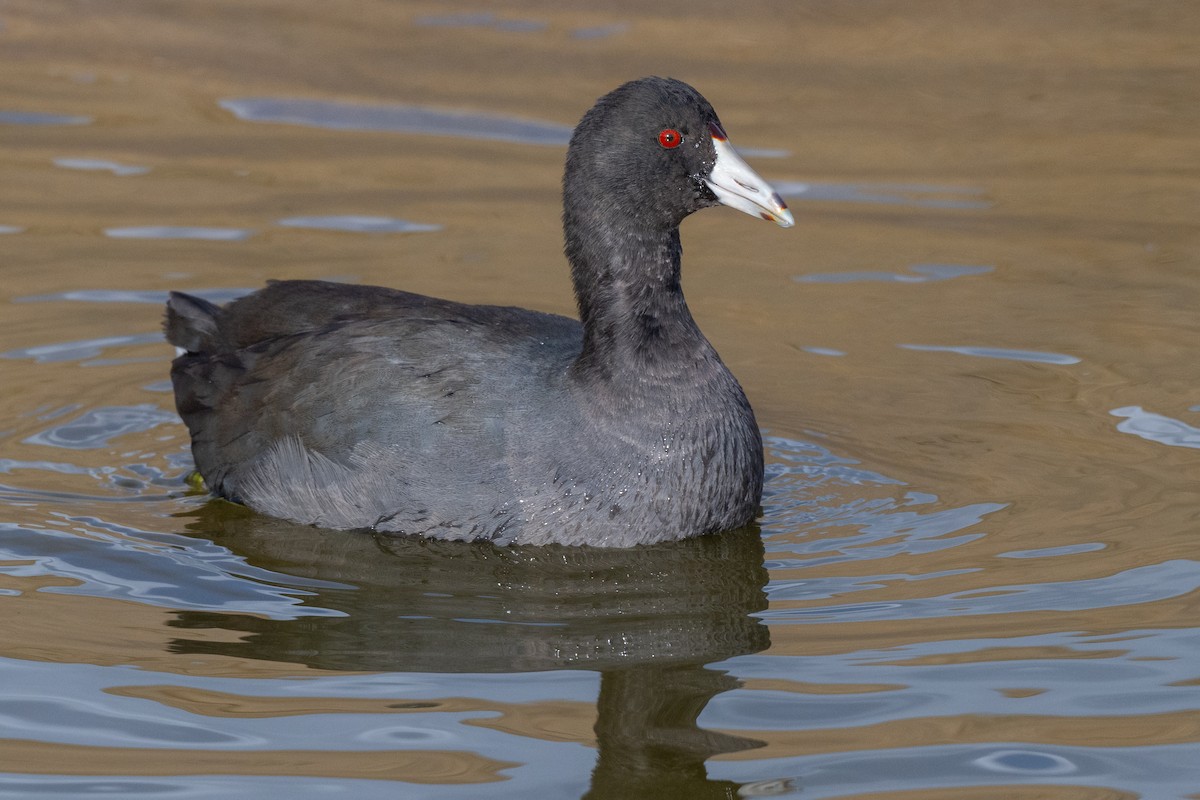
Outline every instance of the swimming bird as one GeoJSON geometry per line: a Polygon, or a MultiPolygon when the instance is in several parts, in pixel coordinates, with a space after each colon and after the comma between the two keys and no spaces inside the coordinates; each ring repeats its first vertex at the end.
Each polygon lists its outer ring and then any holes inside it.
{"type": "Polygon", "coordinates": [[[679,80],[651,77],[628,82],[598,100],[575,128],[568,147],[562,189],[565,248],[580,320],[513,307],[463,304],[387,288],[305,280],[278,281],[223,306],[173,291],[166,306],[167,339],[182,350],[170,369],[177,408],[190,433],[195,465],[211,492],[267,515],[333,529],[355,529],[497,543],[632,546],[739,528],[755,520],[762,492],[763,454],[760,433],[744,391],[697,326],[680,289],[680,222],[696,210],[723,204],[787,227],[794,221],[779,195],[735,153],[713,107],[695,89],[679,80]]]}

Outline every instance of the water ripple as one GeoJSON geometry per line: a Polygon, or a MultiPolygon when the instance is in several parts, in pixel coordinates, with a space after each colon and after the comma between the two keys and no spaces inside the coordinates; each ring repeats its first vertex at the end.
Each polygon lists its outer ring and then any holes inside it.
{"type": "Polygon", "coordinates": [[[992,203],[984,198],[984,189],[942,185],[875,183],[831,183],[788,181],[773,181],[776,191],[786,199],[864,203],[934,208],[973,210],[990,208],[992,203]]]}
{"type": "Polygon", "coordinates": [[[41,592],[123,598],[163,608],[220,611],[232,609],[277,620],[317,616],[343,616],[339,611],[301,605],[311,593],[303,587],[339,587],[334,582],[285,576],[250,565],[223,547],[207,541],[109,524],[93,517],[64,517],[76,530],[36,529],[0,522],[0,561],[23,562],[0,566],[0,574],[28,577],[48,574],[72,579],[77,585],[46,587],[41,592]],[[287,588],[273,585],[286,580],[287,588]]]}
{"type": "MultiPolygon", "coordinates": [[[[103,797],[143,800],[227,800],[243,798],[286,798],[290,800],[327,800],[331,798],[352,797],[356,800],[398,800],[397,782],[389,779],[345,778],[302,778],[294,775],[272,776],[187,775],[176,778],[141,778],[136,776],[113,778],[77,777],[66,775],[11,775],[0,775],[0,797],[15,800],[78,800],[82,798],[103,797]]],[[[464,796],[460,787],[449,786],[423,786],[419,795],[428,800],[459,800],[464,796]]],[[[517,800],[530,787],[523,787],[520,791],[506,795],[489,789],[488,796],[497,800],[517,800]]]]}
{"type": "Polygon", "coordinates": [[[1092,552],[1105,549],[1106,545],[1099,542],[1091,542],[1060,546],[999,553],[998,557],[1023,559],[1056,557],[1066,555],[1074,555],[1087,552],[1092,552]]]}
{"type": "Polygon", "coordinates": [[[1025,750],[999,750],[977,759],[972,762],[983,769],[1004,773],[1031,776],[1068,775],[1077,772],[1079,768],[1076,764],[1066,757],[1053,753],[1025,750]]]}
{"type": "MultiPolygon", "coordinates": [[[[79,289],[39,295],[26,296],[15,298],[13,302],[55,302],[62,301],[104,303],[138,303],[160,305],[165,304],[168,298],[168,291],[141,290],[79,289]]],[[[188,293],[219,304],[226,303],[257,290],[249,288],[214,288],[212,289],[187,289],[188,293]]],[[[37,357],[31,355],[39,348],[31,348],[27,350],[10,352],[26,354],[12,357],[37,357]]],[[[150,335],[138,335],[138,337],[121,337],[123,343],[141,343],[140,339],[136,342],[128,342],[124,340],[150,335]]],[[[70,347],[81,343],[70,343],[66,345],[52,345],[47,347],[70,347]]],[[[84,345],[88,342],[107,342],[112,340],[85,340],[84,345]]],[[[161,335],[155,341],[162,341],[161,335]]]]}
{"type": "Polygon", "coordinates": [[[995,639],[966,639],[912,642],[893,647],[809,656],[748,655],[737,658],[737,672],[748,685],[717,696],[705,711],[705,723],[718,727],[806,731],[965,714],[1000,717],[1016,713],[1047,713],[1062,717],[1148,716],[1200,711],[1200,698],[1196,697],[1194,659],[1198,636],[1192,630],[1142,630],[1114,642],[1108,637],[1066,632],[995,639]],[[764,687],[759,681],[772,681],[786,675],[801,676],[804,683],[789,690],[764,687]],[[1032,693],[1015,698],[1005,692],[1012,687],[1027,687],[1032,693]],[[855,716],[842,724],[837,715],[843,704],[855,716]],[[757,704],[753,713],[742,705],[748,701],[757,704]],[[760,695],[771,697],[773,704],[761,704],[760,695]],[[877,713],[868,713],[873,702],[877,713]]]}
{"type": "Polygon", "coordinates": [[[841,283],[873,281],[901,283],[922,283],[942,281],[965,276],[981,275],[992,271],[995,267],[979,265],[933,264],[918,264],[910,267],[912,274],[878,271],[860,271],[854,272],[809,274],[793,277],[798,282],[841,283]]]}
{"type": "Polygon", "coordinates": [[[0,358],[17,359],[31,359],[38,363],[49,363],[90,359],[99,357],[107,348],[144,344],[160,343],[165,340],[160,332],[151,334],[135,334],[95,338],[19,349],[0,353],[0,358]]]}
{"type": "Polygon", "coordinates": [[[190,226],[135,226],[127,227],[108,228],[103,231],[107,237],[119,239],[189,239],[213,241],[240,241],[252,237],[254,232],[247,229],[190,226]]]}
{"type": "Polygon", "coordinates": [[[431,108],[413,105],[369,105],[344,101],[285,98],[234,98],[220,101],[221,107],[234,114],[238,119],[255,122],[285,123],[340,130],[381,131],[450,136],[548,146],[566,146],[573,129],[569,126],[497,115],[431,108]]]}
{"type": "Polygon", "coordinates": [[[211,747],[255,744],[253,738],[228,734],[193,722],[169,721],[146,715],[138,715],[113,708],[118,703],[111,700],[106,703],[65,698],[60,695],[40,696],[23,693],[17,697],[0,694],[0,726],[22,731],[22,736],[45,741],[86,742],[102,740],[110,746],[117,743],[138,746],[190,745],[211,747]]]}
{"type": "MultiPolygon", "coordinates": [[[[1000,503],[978,503],[952,508],[938,508],[936,496],[907,490],[896,496],[894,488],[904,483],[856,466],[854,461],[836,455],[817,444],[769,436],[763,439],[771,459],[764,495],[764,525],[797,533],[767,541],[771,569],[806,567],[842,562],[888,558],[901,553],[928,553],[959,546],[981,538],[982,533],[958,533],[981,522],[988,515],[1007,507],[1000,503]],[[861,488],[887,490],[887,496],[862,496],[861,488]],[[856,530],[847,536],[845,528],[856,530]]],[[[854,581],[818,583],[806,580],[803,591],[816,596],[831,596],[865,588],[854,581]]],[[[771,583],[768,593],[801,591],[798,587],[771,583]]],[[[865,582],[884,579],[879,575],[865,582]]]]}
{"type": "Polygon", "coordinates": [[[827,606],[784,608],[772,607],[761,615],[770,622],[800,622],[804,623],[924,619],[958,616],[1012,614],[1039,611],[1079,611],[1118,607],[1155,602],[1183,596],[1200,589],[1200,562],[1182,559],[1138,567],[1103,578],[995,586],[984,589],[953,593],[938,597],[896,600],[885,603],[864,603],[827,606]]]}
{"type": "Polygon", "coordinates": [[[93,121],[92,117],[77,115],[66,115],[38,112],[0,110],[0,124],[25,125],[37,126],[46,125],[84,125],[89,124],[93,121]]]}
{"type": "MultiPolygon", "coordinates": [[[[998,779],[1008,785],[1021,775],[1024,781],[1036,780],[1037,785],[1070,787],[1104,787],[1111,792],[1126,791],[1129,797],[1179,798],[1194,795],[1199,773],[1193,765],[1200,764],[1200,744],[1116,748],[1049,745],[1028,748],[997,747],[987,743],[868,750],[776,758],[771,761],[771,772],[792,776],[805,800],[909,792],[922,797],[937,788],[943,790],[981,788],[991,797],[1007,796],[998,779]],[[1018,773],[997,768],[1005,764],[1033,770],[1018,773]]],[[[710,777],[739,781],[761,780],[763,763],[726,761],[710,764],[710,777]]],[[[1055,796],[1051,787],[1039,796],[1055,796]]],[[[1077,792],[1063,796],[1085,796],[1077,792]]]]}
{"type": "Polygon", "coordinates": [[[419,16],[414,21],[416,25],[427,27],[478,27],[505,32],[528,33],[545,31],[549,24],[536,20],[506,19],[498,18],[490,12],[468,12],[453,14],[419,16]]]}
{"type": "Polygon", "coordinates": [[[107,160],[88,158],[54,158],[53,163],[57,166],[64,168],[85,171],[107,171],[117,176],[133,176],[146,174],[150,171],[149,167],[133,165],[126,165],[107,160]]]}
{"type": "Polygon", "coordinates": [[[1114,409],[1109,412],[1113,416],[1127,418],[1116,426],[1118,431],[1131,434],[1147,440],[1175,447],[1200,448],[1200,429],[1179,420],[1146,411],[1141,406],[1128,406],[1114,409]]]}
{"type": "Polygon", "coordinates": [[[900,348],[917,351],[944,352],[976,357],[1058,365],[1073,365],[1081,362],[1080,358],[1070,355],[1051,352],[972,346],[948,346],[905,344],[899,344],[900,348]]]}
{"type": "Polygon", "coordinates": [[[315,216],[293,217],[279,220],[277,224],[285,227],[318,229],[362,233],[409,233],[438,231],[442,229],[441,225],[420,223],[385,217],[347,215],[336,216],[315,216]]]}
{"type": "Polygon", "coordinates": [[[578,28],[571,31],[572,38],[583,40],[595,40],[615,36],[626,32],[630,27],[629,23],[623,22],[618,22],[610,24],[578,28]]]}
{"type": "Polygon", "coordinates": [[[79,450],[105,448],[111,439],[123,435],[150,430],[160,425],[174,423],[179,419],[174,412],[169,412],[151,404],[141,404],[134,406],[111,406],[91,409],[80,416],[65,423],[48,428],[23,440],[25,443],[79,450]]]}

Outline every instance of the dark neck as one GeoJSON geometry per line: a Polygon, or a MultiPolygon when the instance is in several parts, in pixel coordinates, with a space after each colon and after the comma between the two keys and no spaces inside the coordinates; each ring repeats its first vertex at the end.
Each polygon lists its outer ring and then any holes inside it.
{"type": "Polygon", "coordinates": [[[665,226],[659,230],[648,229],[644,223],[589,225],[588,220],[576,218],[569,211],[565,216],[567,248],[584,335],[582,351],[574,367],[575,375],[587,380],[612,381],[621,376],[658,381],[677,379],[711,361],[719,364],[714,351],[698,328],[686,304],[680,284],[681,247],[677,225],[665,226]]]}

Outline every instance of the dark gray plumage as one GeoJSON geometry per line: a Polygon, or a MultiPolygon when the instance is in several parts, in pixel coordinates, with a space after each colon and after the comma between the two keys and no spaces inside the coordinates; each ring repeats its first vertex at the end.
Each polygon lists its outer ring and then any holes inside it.
{"type": "Polygon", "coordinates": [[[648,78],[626,84],[598,101],[578,125],[568,149],[563,192],[566,248],[582,322],[518,308],[466,305],[384,288],[309,281],[281,281],[223,307],[173,292],[167,306],[166,337],[185,351],[171,367],[177,406],[191,434],[196,466],[213,492],[270,515],[331,528],[367,528],[447,539],[489,539],[501,543],[556,543],[616,546],[670,540],[743,526],[754,519],[762,489],[763,461],[760,435],[744,392],[695,324],[681,293],[679,224],[690,212],[722,202],[789,226],[792,220],[781,200],[729,149],[713,108],[692,88],[674,79],[648,78]],[[679,132],[682,144],[659,141],[663,129],[679,132]]]}

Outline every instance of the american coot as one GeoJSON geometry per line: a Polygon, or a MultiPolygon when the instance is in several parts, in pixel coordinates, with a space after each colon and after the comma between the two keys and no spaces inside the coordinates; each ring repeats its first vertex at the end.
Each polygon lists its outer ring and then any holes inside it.
{"type": "Polygon", "coordinates": [[[565,247],[582,321],[513,307],[466,305],[385,288],[314,281],[282,281],[221,307],[185,294],[171,293],[165,324],[168,340],[186,351],[171,366],[177,407],[190,432],[196,465],[211,491],[271,516],[337,529],[363,528],[447,539],[488,539],[500,543],[553,543],[622,546],[676,539],[740,527],[754,520],[762,490],[763,458],[760,434],[743,390],[696,325],[681,292],[679,223],[691,212],[721,203],[789,227],[793,219],[780,197],[735,154],[710,104],[694,88],[676,80],[651,77],[627,83],[600,99],[579,123],[569,143],[563,185],[565,247]]]}

